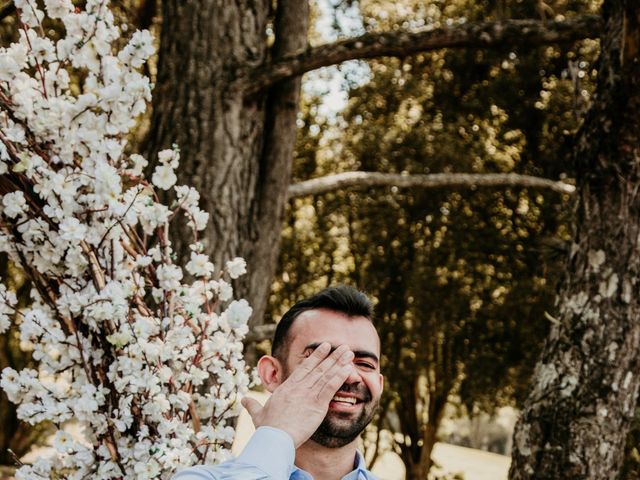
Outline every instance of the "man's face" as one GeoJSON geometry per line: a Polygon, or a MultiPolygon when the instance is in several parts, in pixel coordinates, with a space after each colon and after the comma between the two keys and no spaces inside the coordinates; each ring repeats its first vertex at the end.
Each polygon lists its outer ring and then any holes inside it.
{"type": "Polygon", "coordinates": [[[378,405],[383,385],[383,379],[379,368],[380,346],[379,338],[371,321],[364,317],[349,317],[343,314],[323,309],[305,311],[296,318],[288,334],[288,355],[284,367],[285,379],[321,342],[329,342],[333,349],[345,344],[354,352],[353,371],[330,403],[328,412],[322,423],[310,439],[326,447],[337,448],[353,442],[373,418],[378,405]]]}

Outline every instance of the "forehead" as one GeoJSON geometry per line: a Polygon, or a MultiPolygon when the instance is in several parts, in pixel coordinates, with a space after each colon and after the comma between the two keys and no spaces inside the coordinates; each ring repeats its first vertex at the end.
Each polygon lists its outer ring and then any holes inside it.
{"type": "Polygon", "coordinates": [[[289,332],[290,337],[289,346],[289,353],[300,354],[309,344],[328,342],[335,347],[344,344],[349,346],[353,350],[370,351],[380,357],[380,343],[378,335],[371,321],[365,317],[360,316],[350,317],[342,313],[324,309],[316,309],[303,312],[294,321],[289,332]]]}

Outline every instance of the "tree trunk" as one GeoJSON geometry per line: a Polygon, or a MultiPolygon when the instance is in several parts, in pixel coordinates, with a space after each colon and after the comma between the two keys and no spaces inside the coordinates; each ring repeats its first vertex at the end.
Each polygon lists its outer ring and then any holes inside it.
{"type": "MultiPolygon", "coordinates": [[[[283,222],[291,177],[292,163],[297,131],[296,124],[300,95],[301,77],[295,77],[275,84],[270,90],[267,97],[266,124],[264,134],[264,147],[261,155],[256,200],[252,206],[254,217],[252,224],[255,232],[253,238],[245,239],[242,248],[243,255],[247,258],[252,273],[244,278],[243,291],[250,298],[254,311],[252,327],[263,323],[263,318],[277,264],[283,222]]],[[[276,37],[273,49],[273,60],[305,49],[307,42],[309,9],[308,2],[297,0],[278,0],[275,22],[275,31],[276,37]]],[[[254,344],[245,348],[245,360],[250,364],[255,363],[254,344]]]]}
{"type": "Polygon", "coordinates": [[[406,480],[425,480],[433,464],[431,456],[437,439],[437,432],[442,420],[448,396],[451,390],[449,385],[443,389],[433,393],[428,399],[430,405],[427,421],[422,420],[422,414],[418,415],[417,406],[419,400],[413,395],[408,395],[406,391],[401,406],[403,410],[399,412],[402,432],[406,438],[410,438],[410,444],[399,444],[402,459],[406,469],[405,476],[406,480]],[[411,426],[407,424],[413,422],[411,426]]]}
{"type": "MultiPolygon", "coordinates": [[[[149,136],[149,160],[153,162],[158,151],[177,143],[181,151],[181,164],[177,181],[195,186],[202,194],[202,207],[210,213],[210,221],[202,236],[217,268],[223,267],[225,261],[240,253],[240,240],[248,231],[251,206],[255,200],[256,185],[263,140],[265,103],[263,98],[244,99],[242,95],[229,92],[227,87],[235,66],[242,63],[259,64],[267,58],[265,35],[268,9],[268,0],[251,2],[220,0],[164,0],[157,81],[153,97],[153,120],[149,136]]],[[[185,246],[193,239],[177,238],[176,250],[185,256],[185,246]]]]}
{"type": "Polygon", "coordinates": [[[408,455],[401,455],[406,468],[405,477],[406,480],[425,480],[433,464],[431,456],[437,439],[436,435],[440,423],[440,419],[422,425],[422,432],[421,444],[407,450],[408,455]]]}
{"type": "MultiPolygon", "coordinates": [[[[266,36],[271,3],[267,0],[163,0],[163,15],[157,80],[153,100],[153,117],[146,150],[152,163],[160,150],[177,143],[181,151],[181,166],[178,175],[179,183],[192,185],[202,194],[201,207],[210,213],[210,220],[202,239],[217,268],[223,268],[225,261],[237,256],[246,257],[250,274],[236,285],[238,294],[248,298],[254,309],[252,325],[261,321],[274,271],[282,219],[290,177],[290,165],[295,138],[300,79],[287,80],[275,85],[269,92],[248,96],[232,86],[237,70],[265,64],[271,52],[274,58],[297,52],[307,44],[308,2],[280,1],[275,23],[276,40],[270,53],[266,36]]],[[[185,261],[192,238],[177,238],[175,247],[185,261]]]]}
{"type": "Polygon", "coordinates": [[[522,416],[516,427],[510,479],[594,479],[614,479],[623,460],[625,439],[637,400],[640,377],[640,299],[638,295],[640,215],[640,84],[640,3],[629,0],[608,0],[604,5],[605,32],[602,40],[597,95],[577,140],[575,150],[578,174],[577,228],[566,276],[558,297],[558,314],[534,374],[533,388],[525,404],[522,416]]]}

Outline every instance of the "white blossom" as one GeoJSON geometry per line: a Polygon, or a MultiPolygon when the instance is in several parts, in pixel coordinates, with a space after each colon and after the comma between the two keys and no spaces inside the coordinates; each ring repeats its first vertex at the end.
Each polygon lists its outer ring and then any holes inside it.
{"type": "Polygon", "coordinates": [[[235,279],[246,273],[246,262],[243,258],[237,257],[232,260],[227,262],[226,267],[227,271],[232,279],[235,279]]]}
{"type": "Polygon", "coordinates": [[[70,0],[15,0],[21,22],[27,26],[10,46],[0,49],[0,77],[7,100],[0,107],[0,173],[25,189],[0,195],[0,251],[33,276],[32,304],[16,313],[17,297],[0,282],[0,334],[16,320],[21,343],[30,350],[38,368],[3,369],[0,386],[17,408],[19,418],[34,425],[45,420],[57,426],[72,419],[83,428],[87,443],[80,443],[61,430],[53,437],[54,454],[17,469],[16,479],[83,478],[169,478],[178,467],[198,462],[213,463],[229,455],[223,446],[232,440],[231,420],[237,413],[237,398],[248,388],[249,380],[242,357],[242,339],[252,310],[244,299],[234,301],[230,280],[246,272],[245,261],[233,258],[217,278],[201,243],[194,243],[186,271],[197,279],[187,283],[172,247],[169,225],[181,211],[194,238],[207,226],[208,214],[199,208],[199,192],[188,186],[174,186],[180,157],[178,147],[160,152],[151,186],[143,173],[147,160],[141,155],[128,153],[127,138],[150,98],[150,80],[137,70],[155,50],[150,32],[135,32],[118,52],[120,32],[106,1],[90,0],[77,6],[70,0]],[[39,28],[46,15],[64,25],[62,38],[50,37],[48,28],[39,28]],[[175,193],[176,203],[170,207],[160,202],[155,187],[175,193]],[[196,435],[192,415],[198,415],[202,428],[196,435]],[[117,451],[119,462],[113,461],[112,452],[117,451]]]}
{"type": "Polygon", "coordinates": [[[47,13],[50,18],[62,18],[72,12],[74,7],[71,0],[45,0],[45,5],[47,13]]]}
{"type": "Polygon", "coordinates": [[[156,274],[159,282],[160,287],[165,290],[174,290],[179,288],[180,284],[183,274],[180,268],[174,265],[162,265],[158,267],[156,274]]]}
{"type": "Polygon", "coordinates": [[[35,27],[39,26],[45,15],[43,11],[39,9],[35,3],[32,3],[26,0],[15,0],[14,3],[17,9],[20,9],[21,13],[20,18],[22,22],[30,27],[35,27]]]}
{"type": "Polygon", "coordinates": [[[228,321],[231,328],[237,329],[246,324],[252,312],[252,308],[250,307],[248,303],[245,299],[242,299],[238,301],[232,301],[226,311],[228,321]]]}
{"type": "Polygon", "coordinates": [[[227,301],[231,299],[233,295],[233,289],[231,285],[227,282],[221,279],[215,286],[216,289],[219,296],[222,301],[227,301]]]}
{"type": "Polygon", "coordinates": [[[13,219],[22,214],[26,211],[26,201],[23,192],[19,191],[5,194],[2,199],[2,203],[4,208],[3,213],[8,217],[13,219]]]}
{"type": "Polygon", "coordinates": [[[130,155],[130,160],[132,164],[132,168],[127,171],[130,175],[135,176],[140,176],[148,163],[146,159],[142,155],[136,154],[130,155]]]}
{"type": "Polygon", "coordinates": [[[53,442],[53,446],[58,452],[63,453],[69,453],[73,452],[76,443],[71,435],[67,432],[61,430],[56,432],[54,436],[53,442]]]}
{"type": "Polygon", "coordinates": [[[173,168],[169,165],[163,164],[159,164],[156,168],[152,176],[152,181],[154,185],[164,190],[168,190],[176,183],[177,179],[173,168]]]}
{"type": "Polygon", "coordinates": [[[188,212],[189,219],[188,226],[198,231],[201,231],[205,229],[208,222],[209,217],[209,213],[198,208],[194,207],[193,209],[188,212]]]}
{"type": "Polygon", "coordinates": [[[191,252],[190,260],[185,267],[189,273],[195,276],[204,276],[208,277],[213,273],[214,269],[214,265],[209,260],[207,255],[191,252]]]}
{"type": "Polygon", "coordinates": [[[154,53],[155,49],[153,45],[153,40],[149,32],[145,30],[145,31],[136,31],[125,48],[119,53],[118,57],[122,62],[130,64],[135,68],[141,67],[146,60],[154,53]]]}
{"type": "Polygon", "coordinates": [[[178,167],[179,161],[180,156],[177,147],[172,148],[174,149],[167,149],[163,150],[158,153],[158,159],[161,163],[169,165],[174,169],[178,167]]]}
{"type": "Polygon", "coordinates": [[[0,283],[0,334],[3,333],[10,327],[11,319],[10,315],[14,313],[17,300],[15,293],[7,289],[4,284],[0,283]]]}
{"type": "Polygon", "coordinates": [[[66,218],[61,222],[59,226],[60,232],[60,237],[64,240],[71,242],[76,242],[84,239],[86,235],[87,230],[85,225],[81,224],[77,218],[71,217],[70,218],[66,218]]]}
{"type": "Polygon", "coordinates": [[[153,234],[155,228],[162,226],[168,221],[171,215],[171,210],[166,206],[155,202],[139,209],[140,216],[139,219],[142,226],[146,234],[151,235],[153,234]]]}

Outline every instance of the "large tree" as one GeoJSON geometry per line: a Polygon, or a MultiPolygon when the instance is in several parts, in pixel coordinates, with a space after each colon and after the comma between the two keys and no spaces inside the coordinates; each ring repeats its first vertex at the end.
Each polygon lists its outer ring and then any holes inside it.
{"type": "Polygon", "coordinates": [[[605,30],[601,43],[597,92],[585,122],[575,141],[575,156],[578,190],[575,237],[572,246],[566,275],[557,300],[558,312],[535,373],[532,388],[514,435],[514,450],[510,479],[610,479],[615,477],[624,457],[625,436],[633,417],[640,384],[640,298],[638,294],[640,219],[640,69],[640,5],[637,1],[607,0],[603,6],[605,30]]]}

